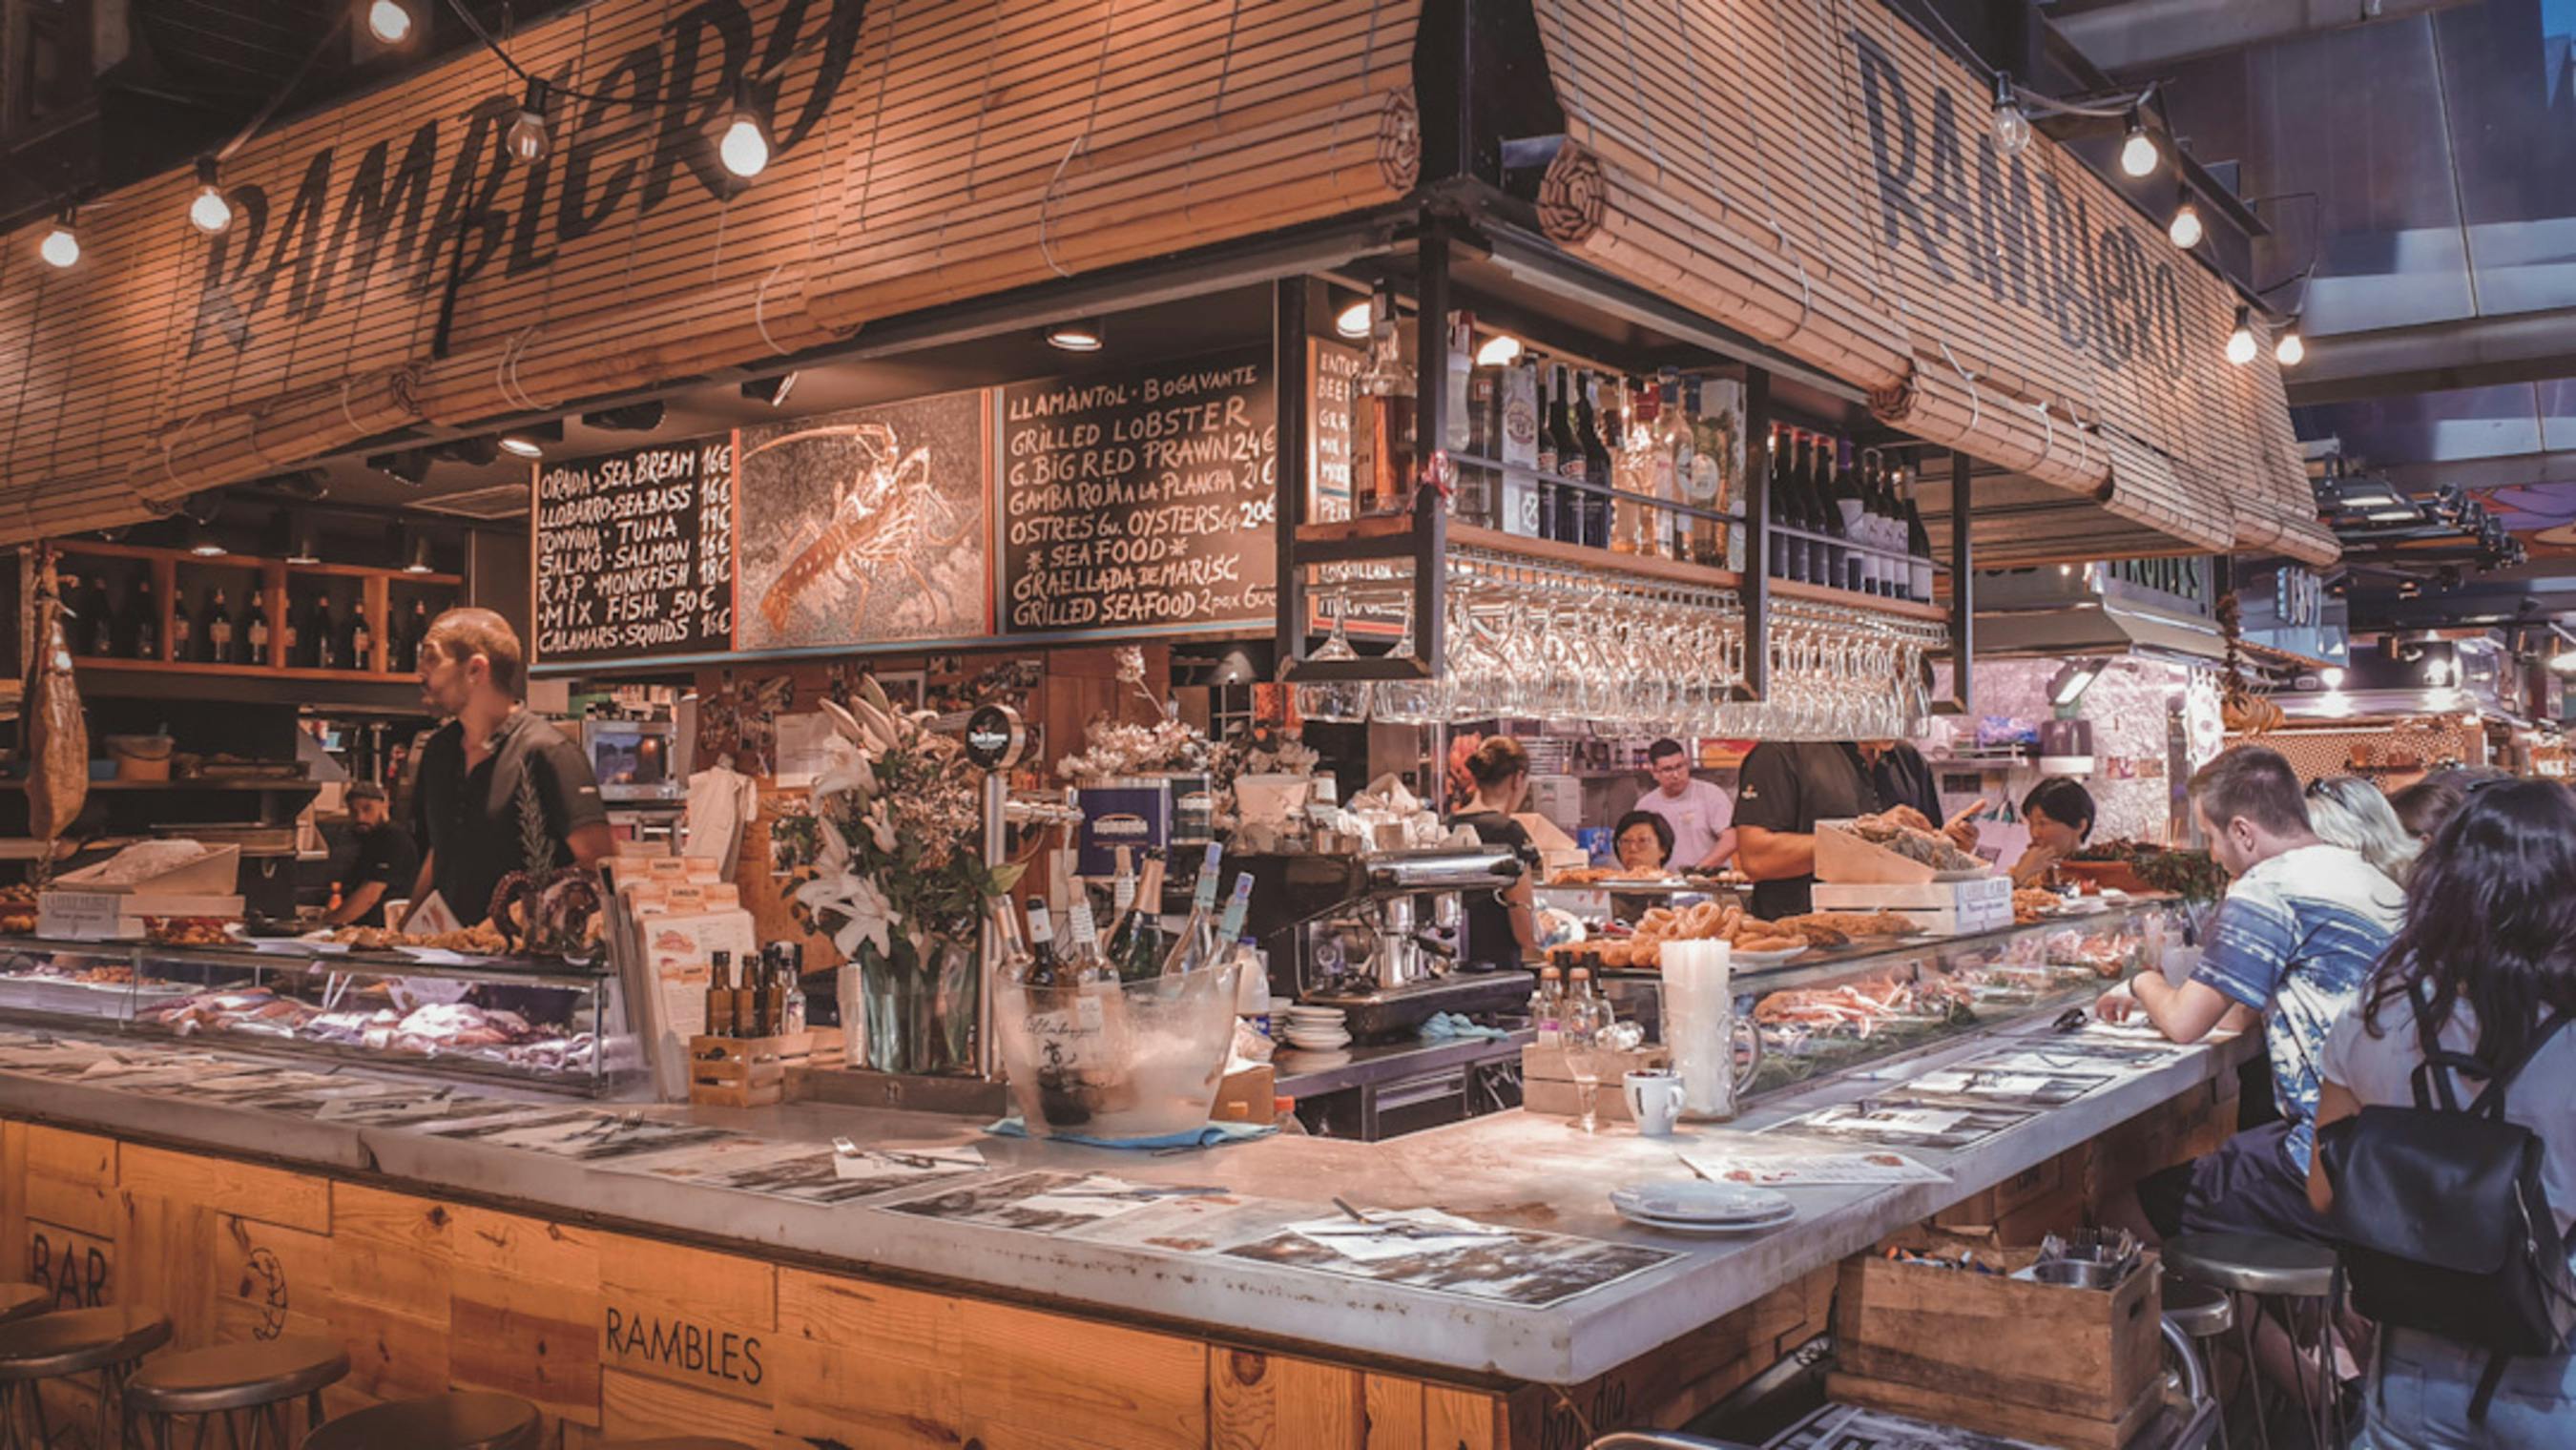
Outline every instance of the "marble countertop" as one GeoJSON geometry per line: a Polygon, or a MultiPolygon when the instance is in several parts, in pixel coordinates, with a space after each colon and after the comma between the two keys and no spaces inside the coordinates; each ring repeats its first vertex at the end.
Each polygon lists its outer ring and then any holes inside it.
{"type": "MultiPolygon", "coordinates": [[[[2231,1071],[2244,1051],[2225,1042],[2185,1051],[1957,1152],[1916,1151],[1913,1156],[1952,1175],[1949,1183],[1786,1189],[1800,1216],[1783,1227],[1744,1237],[1688,1238],[1642,1230],[1615,1216],[1605,1194],[1621,1184],[1691,1177],[1676,1151],[1716,1145],[1812,1109],[1885,1091],[1899,1078],[1993,1048],[1997,1039],[2046,1034],[2045,1020],[1954,1038],[1935,1050],[1763,1103],[1741,1120],[1651,1140],[1620,1126],[1586,1137],[1563,1119],[1510,1111],[1373,1144],[1284,1135],[1174,1156],[990,1136],[960,1119],[805,1103],[742,1111],[686,1106],[643,1108],[646,1116],[724,1126],[778,1142],[824,1143],[841,1134],[873,1147],[976,1144],[994,1175],[1037,1169],[1106,1173],[1137,1183],[1211,1186],[1280,1203],[1283,1221],[1331,1215],[1333,1195],[1368,1209],[1434,1208],[1503,1225],[1674,1251],[1671,1261],[1547,1307],[1524,1307],[1214,1254],[1108,1244],[883,1211],[875,1205],[922,1188],[837,1207],[677,1182],[517,1149],[0,1072],[0,1114],[350,1175],[547,1214],[720,1242],[732,1248],[1115,1315],[1122,1319],[1425,1367],[1433,1372],[1572,1386],[1696,1330],[1780,1287],[2231,1071]]],[[[177,1050],[116,1041],[122,1057],[177,1050]]]]}

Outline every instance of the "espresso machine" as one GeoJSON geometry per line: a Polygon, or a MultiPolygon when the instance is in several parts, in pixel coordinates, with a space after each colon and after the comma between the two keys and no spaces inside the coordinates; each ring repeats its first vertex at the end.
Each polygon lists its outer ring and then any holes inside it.
{"type": "Polygon", "coordinates": [[[1256,878],[1248,927],[1270,957],[1273,997],[1341,1008],[1354,1039],[1362,1044],[1403,1038],[1436,1013],[1518,1009],[1527,1003],[1532,983],[1525,972],[1460,972],[1456,967],[1465,892],[1508,889],[1521,875],[1524,864],[1507,848],[1452,848],[1349,854],[1238,855],[1229,861],[1256,878]]]}

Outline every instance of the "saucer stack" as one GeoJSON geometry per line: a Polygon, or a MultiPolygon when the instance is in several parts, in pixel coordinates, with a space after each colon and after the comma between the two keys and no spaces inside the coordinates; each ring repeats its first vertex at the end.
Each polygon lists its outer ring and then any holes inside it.
{"type": "Polygon", "coordinates": [[[1346,1048],[1352,1040],[1347,1028],[1344,1012],[1339,1009],[1299,1005],[1286,1008],[1284,1031],[1289,1044],[1300,1049],[1326,1051],[1346,1048]]]}
{"type": "Polygon", "coordinates": [[[1775,1227],[1795,1219],[1798,1211],[1786,1196],[1764,1188],[1726,1183],[1686,1181],[1639,1184],[1613,1191],[1610,1196],[1614,1209],[1625,1219],[1640,1226],[1673,1233],[1700,1234],[1740,1233],[1775,1227]]]}

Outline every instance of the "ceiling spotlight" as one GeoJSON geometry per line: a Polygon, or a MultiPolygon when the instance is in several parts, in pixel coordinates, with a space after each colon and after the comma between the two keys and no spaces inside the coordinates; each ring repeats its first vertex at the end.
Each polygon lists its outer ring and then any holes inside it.
{"type": "Polygon", "coordinates": [[[545,156],[551,144],[546,113],[548,97],[547,82],[530,76],[522,106],[515,114],[505,134],[505,142],[510,153],[522,164],[533,164],[545,156]]]}
{"type": "Polygon", "coordinates": [[[1045,339],[1049,345],[1061,350],[1086,353],[1100,351],[1105,345],[1105,329],[1099,319],[1085,318],[1057,324],[1046,332],[1045,339]]]}
{"type": "Polygon", "coordinates": [[[208,558],[222,557],[229,551],[207,531],[206,523],[194,517],[187,519],[185,532],[188,552],[195,557],[208,558]]]}
{"type": "Polygon", "coordinates": [[[2294,318],[2276,342],[2275,353],[2277,364],[2283,367],[2295,367],[2303,361],[2305,354],[2304,343],[2294,318]]]}
{"type": "Polygon", "coordinates": [[[366,457],[365,463],[368,468],[385,474],[411,486],[418,487],[425,481],[431,465],[431,456],[428,450],[415,448],[395,451],[366,457]]]}
{"type": "Polygon", "coordinates": [[[2052,705],[2058,708],[2071,708],[2089,689],[2109,662],[2102,658],[2072,659],[2059,669],[2049,681],[2048,690],[2052,705]]]}
{"type": "Polygon", "coordinates": [[[740,385],[741,395],[747,399],[763,402],[773,407],[784,406],[801,374],[792,371],[773,377],[746,381],[740,385]]]}
{"type": "Polygon", "coordinates": [[[219,234],[227,230],[233,221],[233,209],[223,193],[219,178],[218,162],[212,157],[200,157],[196,163],[197,190],[188,210],[188,219],[197,229],[209,235],[219,234]]]}
{"type": "Polygon", "coordinates": [[[430,541],[425,534],[415,532],[411,537],[402,571],[407,574],[422,575],[433,572],[430,541]]]}
{"type": "Polygon", "coordinates": [[[2152,174],[2160,164],[2161,156],[2156,143],[2149,133],[2137,108],[2132,107],[2128,114],[2126,136],[2119,155],[2120,169],[2131,178],[2143,178],[2152,174]]]}
{"type": "Polygon", "coordinates": [[[1366,338],[1371,332],[1371,302],[1363,299],[1344,308],[1335,316],[1334,329],[1339,336],[1350,339],[1366,338]]]}
{"type": "Polygon", "coordinates": [[[38,248],[40,257],[49,264],[59,269],[69,269],[81,259],[81,247],[75,230],[74,213],[67,208],[41,239],[38,248]]]}
{"type": "Polygon", "coordinates": [[[408,0],[361,0],[365,7],[365,22],[368,34],[379,44],[390,47],[404,46],[415,36],[419,28],[419,19],[408,0]]]}
{"type": "Polygon", "coordinates": [[[2237,310],[2234,327],[2226,344],[2225,355],[2230,363],[2240,366],[2248,365],[2255,357],[2258,347],[2251,323],[2250,307],[2240,305],[2237,310]]]}
{"type": "Polygon", "coordinates": [[[2194,202],[2186,197],[2180,201],[2168,227],[2168,239],[2177,249],[2188,250],[2198,245],[2205,235],[2205,229],[2194,202]]]}
{"type": "Polygon", "coordinates": [[[1475,356],[1476,365],[1486,367],[1506,367],[1517,361],[1525,349],[1520,340],[1508,334],[1498,334],[1482,345],[1475,356]]]}
{"type": "Polygon", "coordinates": [[[2032,127],[2016,93],[2013,80],[2008,73],[1999,72],[1994,79],[1993,129],[1998,150],[2006,157],[2018,156],[2028,148],[2032,138],[2032,127]]]}
{"type": "Polygon", "coordinates": [[[732,105],[709,121],[704,133],[714,146],[716,157],[726,172],[738,180],[748,181],[759,176],[770,163],[772,149],[766,108],[756,104],[748,84],[738,84],[732,105]]]}
{"type": "Polygon", "coordinates": [[[500,450],[521,458],[538,459],[543,457],[546,444],[562,441],[563,433],[561,421],[555,421],[512,429],[500,434],[496,441],[500,450]]]}
{"type": "Polygon", "coordinates": [[[666,404],[658,399],[590,411],[580,416],[585,426],[606,431],[651,431],[661,426],[666,416],[666,404]]]}

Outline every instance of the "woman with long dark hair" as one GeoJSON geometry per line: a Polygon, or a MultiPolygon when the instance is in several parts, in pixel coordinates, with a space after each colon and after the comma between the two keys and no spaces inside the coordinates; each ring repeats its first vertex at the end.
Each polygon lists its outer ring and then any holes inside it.
{"type": "MultiPolygon", "coordinates": [[[[2428,1022],[2445,1051],[2468,1053],[2489,1066],[2521,1060],[2549,1017],[2576,1012],[2576,794],[2553,782],[2501,780],[2472,787],[2415,864],[2409,878],[2407,921],[2327,1044],[2317,1121],[2320,1130],[2371,1105],[2413,1105],[2412,1075],[2423,1059],[2415,1000],[2420,989],[2428,1022]]],[[[2371,1450],[2518,1450],[2567,1446],[2576,1428],[2576,1356],[2512,1358],[2482,1420],[2469,1415],[2489,1353],[2428,1333],[2387,1325],[2381,1333],[2364,1443],[2371,1450]]],[[[2544,1143],[2543,1184],[2563,1235],[2576,1208],[2576,1029],[2549,1037],[2514,1079],[2505,1097],[2507,1119],[2528,1129],[2544,1143]]],[[[2334,1194],[2319,1153],[2310,1174],[2310,1200],[2324,1213],[2334,1194]]]]}

